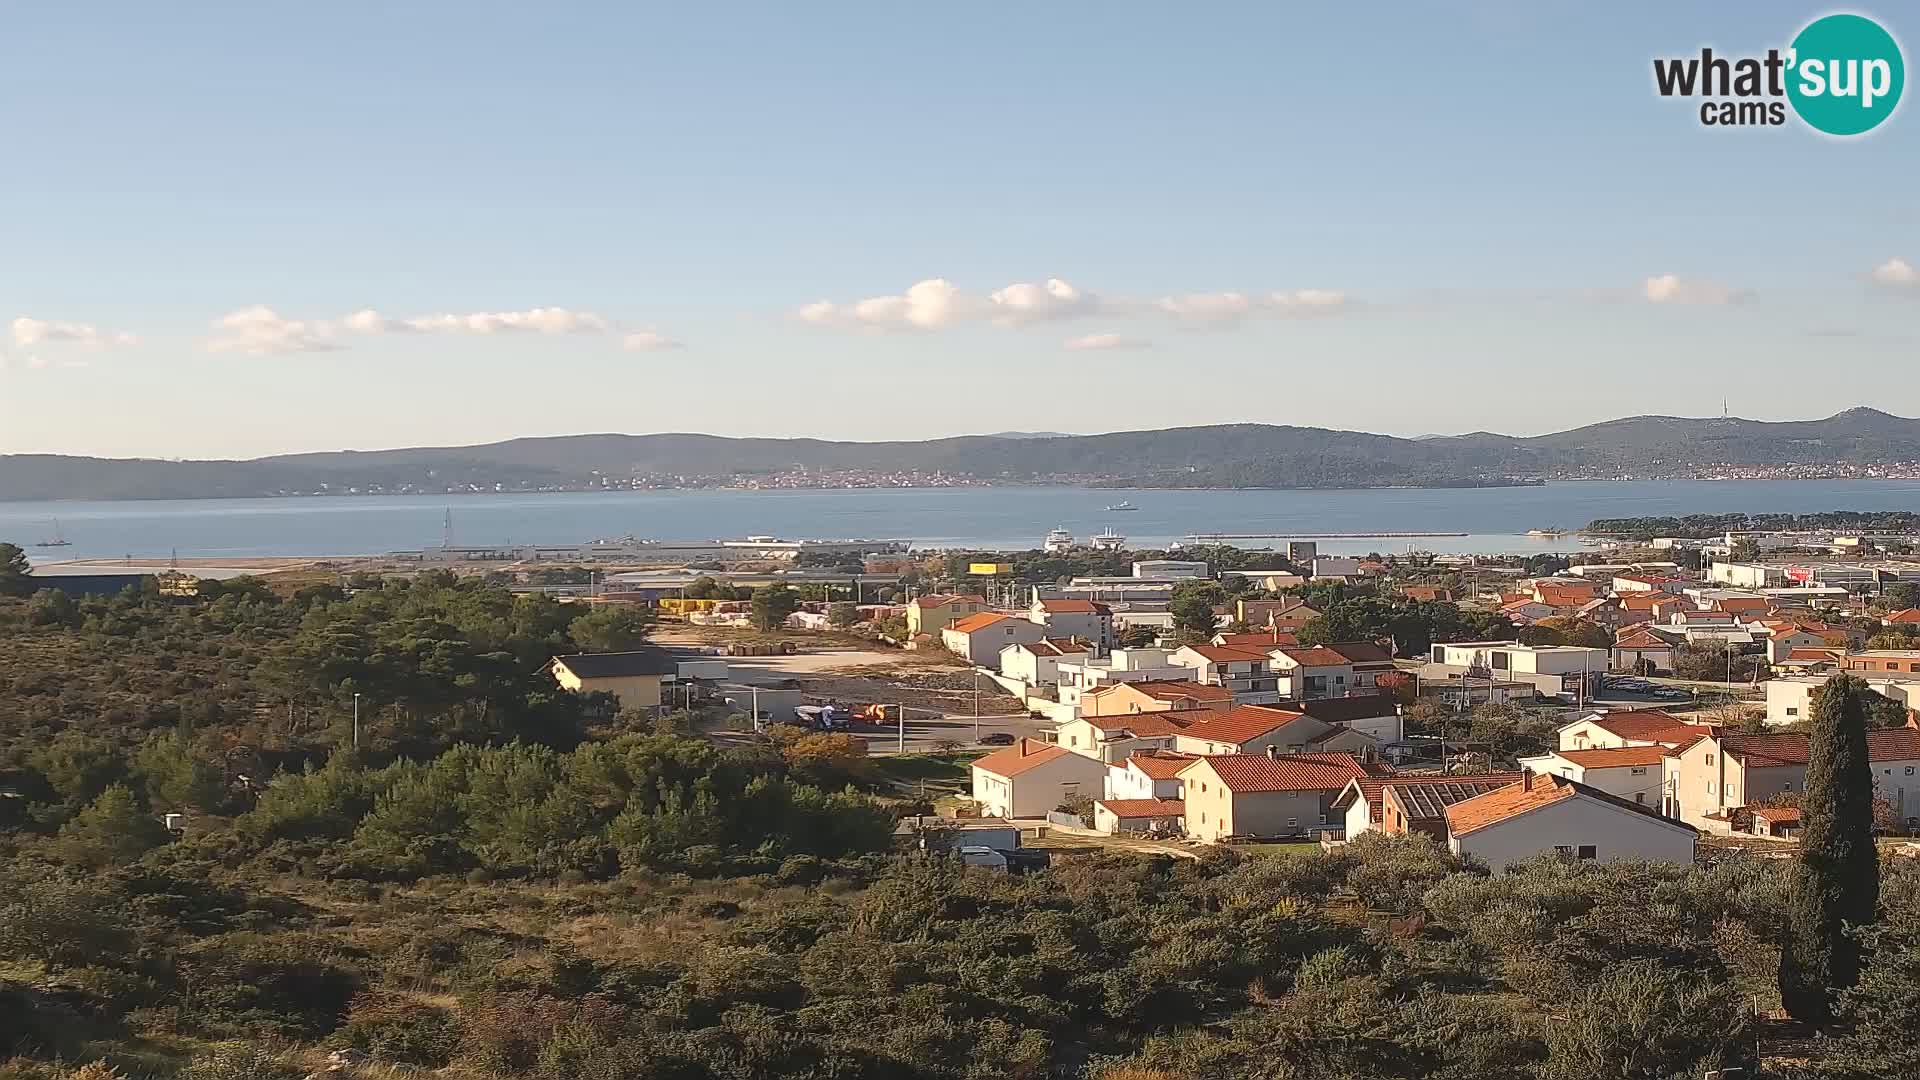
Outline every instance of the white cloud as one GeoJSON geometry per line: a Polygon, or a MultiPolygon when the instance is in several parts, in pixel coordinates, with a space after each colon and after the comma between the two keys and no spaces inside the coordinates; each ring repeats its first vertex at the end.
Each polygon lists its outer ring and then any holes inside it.
{"type": "Polygon", "coordinates": [[[950,282],[944,279],[928,279],[915,284],[901,294],[871,297],[848,304],[838,304],[823,300],[803,306],[797,312],[799,319],[816,325],[845,326],[881,329],[938,329],[954,323],[965,317],[974,305],[950,282]]]}
{"type": "Polygon", "coordinates": [[[596,314],[556,307],[544,307],[521,311],[460,314],[439,314],[406,320],[403,326],[414,331],[486,334],[533,332],[549,334],[581,334],[606,332],[609,327],[608,321],[596,314]]]}
{"type": "Polygon", "coordinates": [[[652,330],[642,330],[628,333],[623,337],[622,347],[629,351],[665,351],[684,347],[683,343],[652,330]]]}
{"type": "Polygon", "coordinates": [[[1101,309],[1100,299],[1058,278],[1051,278],[1042,283],[1015,283],[991,293],[989,299],[995,310],[994,321],[1001,325],[1013,326],[1054,319],[1069,318],[1091,314],[1101,309]]]}
{"type": "Polygon", "coordinates": [[[1163,297],[1153,305],[1156,309],[1189,323],[1217,325],[1233,324],[1254,315],[1272,315],[1280,317],[1301,317],[1330,314],[1344,307],[1347,301],[1345,294],[1335,290],[1304,289],[1271,292],[1261,296],[1250,296],[1242,292],[1194,293],[1163,297]]]}
{"type": "Polygon", "coordinates": [[[104,331],[94,326],[86,324],[43,320],[21,315],[12,321],[11,330],[14,343],[23,348],[46,344],[73,344],[96,348],[132,346],[139,340],[132,334],[104,331]]]}
{"type": "Polygon", "coordinates": [[[1143,339],[1130,337],[1115,333],[1098,333],[1070,339],[1063,343],[1065,349],[1072,351],[1122,350],[1150,348],[1151,343],[1143,339]]]}
{"type": "Polygon", "coordinates": [[[327,322],[311,322],[286,318],[264,305],[254,305],[228,313],[212,323],[217,335],[207,342],[207,349],[216,352],[236,352],[252,355],[266,355],[337,350],[343,346],[332,340],[333,329],[327,322]]]}
{"type": "Polygon", "coordinates": [[[1659,304],[1683,304],[1716,305],[1734,303],[1744,298],[1743,292],[1718,283],[1694,279],[1683,279],[1673,274],[1665,274],[1646,278],[1643,284],[1643,295],[1648,302],[1659,304]]]}
{"type": "Polygon", "coordinates": [[[1906,287],[1920,285],[1920,271],[1902,258],[1895,257],[1876,267],[1870,273],[1871,279],[1878,284],[1897,287],[1906,287]]]}

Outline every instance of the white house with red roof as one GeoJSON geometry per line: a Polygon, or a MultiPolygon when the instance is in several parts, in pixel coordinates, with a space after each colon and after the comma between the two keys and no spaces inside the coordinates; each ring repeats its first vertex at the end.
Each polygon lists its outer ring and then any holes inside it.
{"type": "Polygon", "coordinates": [[[1617,633],[1611,654],[1610,669],[1618,672],[1671,671],[1675,643],[1644,624],[1622,627],[1617,633]]]}
{"type": "Polygon", "coordinates": [[[1518,758],[1517,764],[1535,773],[1566,777],[1638,805],[1658,810],[1663,806],[1667,746],[1651,745],[1559,750],[1536,756],[1518,758]]]}
{"type": "Polygon", "coordinates": [[[1108,769],[1104,763],[1053,744],[1022,738],[1014,744],[977,760],[972,765],[973,798],[988,815],[1004,817],[1043,817],[1065,802],[1079,798],[1096,798],[1102,793],[1108,769]]]}
{"type": "MultiPolygon", "coordinates": [[[[1354,662],[1335,648],[1327,646],[1281,646],[1269,650],[1271,669],[1280,676],[1278,688],[1283,698],[1299,700],[1344,696],[1358,685],[1354,662]]],[[[1367,653],[1369,669],[1376,671],[1373,653],[1367,653]]]]}
{"type": "Polygon", "coordinates": [[[997,612],[982,612],[958,619],[940,632],[942,643],[950,651],[973,665],[997,669],[1002,649],[1011,644],[1039,642],[1047,637],[1047,628],[1027,620],[997,612]]]}
{"type": "Polygon", "coordinates": [[[1364,765],[1349,754],[1284,755],[1272,754],[1202,756],[1181,771],[1186,834],[1211,843],[1230,837],[1304,837],[1343,827],[1332,807],[1333,801],[1352,779],[1392,773],[1388,767],[1364,765]]]}
{"type": "Polygon", "coordinates": [[[1063,599],[1035,599],[1029,612],[1029,620],[1045,627],[1049,638],[1074,638],[1091,644],[1096,655],[1103,655],[1112,650],[1115,643],[1115,620],[1110,606],[1097,601],[1067,598],[1063,599]]]}
{"type": "Polygon", "coordinates": [[[1269,750],[1284,754],[1342,752],[1371,756],[1377,747],[1372,737],[1363,732],[1317,719],[1304,712],[1269,706],[1240,705],[1224,713],[1203,715],[1176,735],[1174,748],[1181,752],[1204,755],[1265,753],[1269,750]]]}
{"type": "Polygon", "coordinates": [[[1272,670],[1272,659],[1265,649],[1230,646],[1185,645],[1172,654],[1171,662],[1191,669],[1193,680],[1204,685],[1222,686],[1231,690],[1237,702],[1248,704],[1272,703],[1286,696],[1279,690],[1279,680],[1272,670]]]}
{"type": "Polygon", "coordinates": [[[1593,713],[1557,729],[1557,745],[1560,750],[1573,750],[1625,746],[1675,746],[1711,732],[1712,727],[1695,724],[1659,710],[1631,710],[1593,713]]]}
{"type": "Polygon", "coordinates": [[[1520,782],[1445,807],[1449,850],[1459,856],[1475,858],[1497,872],[1517,862],[1553,854],[1578,860],[1655,862],[1692,865],[1698,833],[1694,828],[1567,777],[1526,773],[1520,782]]]}
{"type": "Polygon", "coordinates": [[[1145,751],[1174,749],[1178,735],[1200,718],[1217,714],[1209,710],[1191,709],[1108,715],[1082,715],[1056,726],[1053,736],[1054,744],[1102,762],[1121,762],[1133,754],[1145,751]]]}
{"type": "Polygon", "coordinates": [[[1180,798],[1183,794],[1183,784],[1179,775],[1198,756],[1164,750],[1137,751],[1123,760],[1110,764],[1103,797],[1118,799],[1133,799],[1180,798]]]}
{"type": "Polygon", "coordinates": [[[1021,642],[1003,646],[998,660],[998,668],[1002,674],[1030,687],[1057,685],[1059,678],[1058,665],[1062,662],[1076,662],[1084,660],[1091,655],[1091,646],[1079,640],[1050,638],[1034,642],[1021,642]]]}
{"type": "MultiPolygon", "coordinates": [[[[1730,734],[1710,735],[1668,752],[1664,812],[1701,828],[1724,833],[1732,827],[1735,810],[1765,803],[1780,793],[1803,791],[1809,750],[1806,736],[1795,733],[1730,734]]],[[[1877,796],[1890,802],[1901,820],[1920,819],[1920,729],[1905,727],[1867,731],[1868,756],[1877,796]]]]}

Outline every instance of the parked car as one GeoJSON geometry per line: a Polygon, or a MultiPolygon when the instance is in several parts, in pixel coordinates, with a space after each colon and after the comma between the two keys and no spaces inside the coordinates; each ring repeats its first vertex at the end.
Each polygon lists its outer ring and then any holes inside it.
{"type": "Polygon", "coordinates": [[[980,740],[980,745],[1001,746],[1011,745],[1016,742],[1016,738],[1012,733],[999,732],[985,735],[980,740]]]}

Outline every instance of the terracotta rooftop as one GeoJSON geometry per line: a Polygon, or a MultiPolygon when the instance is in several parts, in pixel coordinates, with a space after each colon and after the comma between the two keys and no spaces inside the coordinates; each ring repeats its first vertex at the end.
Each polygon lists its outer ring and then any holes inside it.
{"type": "Polygon", "coordinates": [[[1136,713],[1110,716],[1085,716],[1081,718],[1100,731],[1130,733],[1131,737],[1150,738],[1171,736],[1186,731],[1198,717],[1217,715],[1209,710],[1194,709],[1136,713]]]}
{"type": "Polygon", "coordinates": [[[1275,650],[1298,665],[1310,667],[1333,666],[1345,666],[1352,662],[1347,657],[1333,648],[1325,646],[1307,647],[1281,647],[1275,650]]]}
{"type": "MultiPolygon", "coordinates": [[[[1407,817],[1416,820],[1443,819],[1448,806],[1518,783],[1523,777],[1518,773],[1491,773],[1467,776],[1408,779],[1391,778],[1384,781],[1380,796],[1380,806],[1390,799],[1398,802],[1407,817]]],[[[1379,817],[1379,809],[1369,805],[1375,817],[1379,817]]]]}
{"type": "Polygon", "coordinates": [[[1801,817],[1800,809],[1796,807],[1782,807],[1750,806],[1746,810],[1754,816],[1773,823],[1798,822],[1801,817]]]}
{"type": "Polygon", "coordinates": [[[1635,710],[1598,714],[1590,718],[1595,725],[1621,738],[1662,742],[1668,741],[1664,736],[1679,736],[1691,734],[1696,726],[1668,713],[1656,710],[1635,710]]]}
{"type": "Polygon", "coordinates": [[[1654,649],[1671,648],[1672,644],[1657,634],[1641,625],[1637,625],[1629,630],[1624,630],[1616,640],[1614,649],[1654,649]]]}
{"type": "Polygon", "coordinates": [[[1909,608],[1895,611],[1886,616],[1884,621],[1889,624],[1920,624],[1920,608],[1909,608]]]}
{"type": "Polygon", "coordinates": [[[1229,688],[1198,683],[1191,680],[1149,680],[1135,683],[1115,685],[1129,685],[1150,696],[1160,700],[1175,700],[1186,698],[1198,701],[1231,701],[1233,695],[1229,688]]]}
{"type": "Polygon", "coordinates": [[[974,761],[973,767],[1004,778],[1013,778],[1031,769],[1071,753],[1067,748],[1022,737],[1018,742],[974,761]]]}
{"type": "Polygon", "coordinates": [[[1564,777],[1533,774],[1528,779],[1446,807],[1449,834],[1457,838],[1580,795],[1641,814],[1654,821],[1691,831],[1691,827],[1670,819],[1661,818],[1645,807],[1564,777]]]}
{"type": "Polygon", "coordinates": [[[1183,733],[1191,737],[1222,743],[1238,745],[1267,734],[1303,718],[1304,713],[1260,706],[1245,705],[1236,707],[1223,713],[1215,713],[1189,726],[1183,733]]]}
{"type": "Polygon", "coordinates": [[[1053,614],[1091,614],[1108,610],[1106,605],[1082,599],[1042,599],[1038,604],[1042,611],[1053,614]]]}
{"type": "Polygon", "coordinates": [[[1247,755],[1218,755],[1199,758],[1182,772],[1183,777],[1190,776],[1193,769],[1209,767],[1229,790],[1237,794],[1285,791],[1340,791],[1352,780],[1370,776],[1368,769],[1348,754],[1281,755],[1273,758],[1263,754],[1247,755]]]}
{"type": "Polygon", "coordinates": [[[1014,646],[1026,650],[1038,656],[1062,656],[1083,654],[1089,651],[1086,645],[1072,639],[1047,639],[1034,643],[1021,643],[1014,646]]]}
{"type": "Polygon", "coordinates": [[[1156,780],[1176,779],[1180,771],[1195,760],[1196,756],[1172,751],[1142,751],[1133,754],[1123,763],[1156,780]]]}
{"type": "Polygon", "coordinates": [[[1008,620],[1012,617],[1002,613],[982,612],[959,619],[950,624],[946,629],[969,634],[992,626],[1002,621],[1008,620]]]}
{"type": "Polygon", "coordinates": [[[1555,751],[1556,756],[1588,769],[1599,769],[1628,766],[1647,766],[1661,764],[1667,755],[1667,748],[1661,745],[1555,751]]]}
{"type": "MultiPolygon", "coordinates": [[[[1719,740],[1726,754],[1740,759],[1750,767],[1771,767],[1805,765],[1809,758],[1809,747],[1806,735],[1787,733],[1767,733],[1750,735],[1726,735],[1719,740]]],[[[1901,727],[1869,730],[1866,734],[1869,761],[1920,760],[1920,729],[1901,727]]]]}
{"type": "Polygon", "coordinates": [[[1096,802],[1120,819],[1184,816],[1184,801],[1177,799],[1103,799],[1096,802]]]}

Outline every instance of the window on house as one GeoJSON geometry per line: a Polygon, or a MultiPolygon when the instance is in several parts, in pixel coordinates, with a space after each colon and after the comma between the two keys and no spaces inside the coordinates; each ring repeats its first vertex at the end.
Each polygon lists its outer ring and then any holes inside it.
{"type": "Polygon", "coordinates": [[[1297,829],[1297,818],[1290,817],[1287,821],[1287,827],[1290,829],[1297,829]]]}
{"type": "Polygon", "coordinates": [[[1715,759],[1713,754],[1710,753],[1705,756],[1705,763],[1707,766],[1711,766],[1715,764],[1715,759]]]}
{"type": "Polygon", "coordinates": [[[1911,776],[1915,775],[1915,766],[1905,766],[1904,775],[1911,776]]]}
{"type": "Polygon", "coordinates": [[[1646,797],[1644,792],[1635,793],[1635,799],[1636,803],[1644,805],[1646,801],[1646,797]]]}
{"type": "Polygon", "coordinates": [[[1574,848],[1570,845],[1555,845],[1554,850],[1556,854],[1562,857],[1571,857],[1574,853],[1574,848]]]}
{"type": "Polygon", "coordinates": [[[1328,823],[1328,815],[1323,811],[1319,816],[1319,824],[1323,826],[1328,823]]]}
{"type": "Polygon", "coordinates": [[[1710,781],[1706,784],[1706,790],[1709,795],[1715,794],[1715,786],[1714,782],[1710,781]]]}
{"type": "Polygon", "coordinates": [[[1630,775],[1637,776],[1646,776],[1647,768],[1643,766],[1639,767],[1632,767],[1630,770],[1630,775]]]}
{"type": "Polygon", "coordinates": [[[1798,716],[1798,711],[1797,707],[1790,707],[1785,708],[1785,714],[1789,716],[1798,716]]]}
{"type": "Polygon", "coordinates": [[[1581,845],[1578,849],[1577,857],[1582,860],[1592,860],[1597,859],[1597,846],[1593,845],[1581,845]]]}

